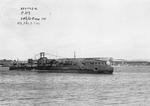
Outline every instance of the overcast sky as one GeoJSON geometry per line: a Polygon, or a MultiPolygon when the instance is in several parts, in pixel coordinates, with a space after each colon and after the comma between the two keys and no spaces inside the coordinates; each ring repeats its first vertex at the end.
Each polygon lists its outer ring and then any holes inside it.
{"type": "Polygon", "coordinates": [[[64,57],[73,57],[73,52],[76,51],[77,57],[108,57],[130,59],[150,59],[150,0],[0,0],[0,59],[6,58],[9,59],[22,59],[33,58],[38,53],[42,51],[64,57]],[[18,25],[16,24],[19,19],[20,15],[20,8],[24,6],[25,7],[31,6],[36,7],[40,10],[35,13],[42,17],[46,17],[48,20],[41,22],[41,25],[18,25]]]}

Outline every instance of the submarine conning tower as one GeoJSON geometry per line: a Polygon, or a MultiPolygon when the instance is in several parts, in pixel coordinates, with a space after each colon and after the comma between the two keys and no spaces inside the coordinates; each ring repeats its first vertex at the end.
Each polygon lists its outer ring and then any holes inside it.
{"type": "Polygon", "coordinates": [[[41,52],[40,54],[40,58],[44,58],[45,56],[45,52],[41,52]]]}

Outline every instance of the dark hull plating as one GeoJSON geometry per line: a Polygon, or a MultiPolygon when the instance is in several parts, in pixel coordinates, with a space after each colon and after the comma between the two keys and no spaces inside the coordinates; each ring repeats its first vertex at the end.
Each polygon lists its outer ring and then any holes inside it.
{"type": "Polygon", "coordinates": [[[10,67],[10,70],[14,70],[29,71],[33,71],[41,73],[82,73],[97,74],[112,74],[113,72],[113,68],[106,69],[104,70],[105,69],[101,70],[103,69],[99,70],[85,69],[81,69],[77,67],[10,67]]]}

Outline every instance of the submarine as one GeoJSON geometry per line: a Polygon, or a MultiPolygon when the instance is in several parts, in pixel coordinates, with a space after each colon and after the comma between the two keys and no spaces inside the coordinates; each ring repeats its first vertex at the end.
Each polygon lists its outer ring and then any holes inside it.
{"type": "Polygon", "coordinates": [[[41,52],[40,54],[40,58],[36,60],[30,59],[28,59],[27,63],[15,63],[11,66],[8,68],[11,70],[24,70],[33,71],[33,70],[40,73],[48,72],[51,73],[82,73],[99,74],[113,74],[114,69],[108,62],[108,61],[95,58],[65,58],[53,59],[49,59],[45,56],[45,52],[41,52]]]}

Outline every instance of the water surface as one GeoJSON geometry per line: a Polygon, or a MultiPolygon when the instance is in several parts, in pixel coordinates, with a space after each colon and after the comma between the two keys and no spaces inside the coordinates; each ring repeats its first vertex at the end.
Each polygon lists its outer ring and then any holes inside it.
{"type": "Polygon", "coordinates": [[[57,73],[42,73],[30,72],[8,71],[0,71],[0,106],[150,106],[150,67],[119,67],[115,69],[114,75],[82,74],[57,73]]]}

